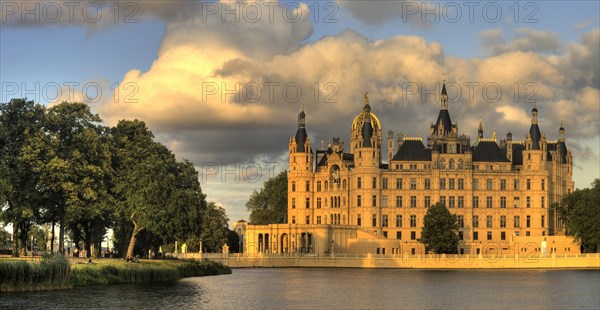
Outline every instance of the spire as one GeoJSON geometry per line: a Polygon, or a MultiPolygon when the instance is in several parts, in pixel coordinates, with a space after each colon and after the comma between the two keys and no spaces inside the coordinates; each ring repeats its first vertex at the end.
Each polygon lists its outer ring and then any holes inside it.
{"type": "Polygon", "coordinates": [[[534,106],[531,112],[532,114],[532,121],[531,119],[532,124],[537,124],[538,122],[537,115],[538,117],[538,111],[536,105],[536,101],[534,101],[534,106]]]}
{"type": "Polygon", "coordinates": [[[303,109],[303,107],[300,113],[299,113],[297,117],[298,123],[298,128],[304,128],[305,126],[305,113],[303,109]]]}
{"type": "Polygon", "coordinates": [[[564,142],[565,138],[565,130],[563,126],[563,121],[561,120],[559,131],[559,140],[560,142],[564,142]]]}
{"type": "Polygon", "coordinates": [[[443,80],[443,84],[441,94],[441,109],[443,110],[447,110],[448,108],[448,101],[447,103],[448,97],[445,82],[445,80],[443,80]]]}
{"type": "Polygon", "coordinates": [[[540,146],[539,142],[541,138],[541,132],[538,125],[538,111],[536,106],[536,102],[534,100],[534,106],[531,112],[532,114],[531,126],[529,132],[532,141],[532,145],[531,149],[534,150],[540,150],[540,146]]]}
{"type": "Polygon", "coordinates": [[[478,136],[480,139],[483,138],[483,130],[482,119],[480,115],[479,125],[478,132],[478,136]]]}
{"type": "Polygon", "coordinates": [[[302,105],[302,108],[300,112],[297,117],[298,123],[298,128],[295,137],[295,141],[297,145],[296,150],[296,152],[300,153],[304,153],[305,151],[305,145],[307,138],[307,133],[305,129],[305,113],[302,105]]]}
{"type": "Polygon", "coordinates": [[[364,99],[364,105],[363,109],[365,112],[369,112],[370,114],[371,109],[369,103],[368,92],[365,92],[364,99]]]}

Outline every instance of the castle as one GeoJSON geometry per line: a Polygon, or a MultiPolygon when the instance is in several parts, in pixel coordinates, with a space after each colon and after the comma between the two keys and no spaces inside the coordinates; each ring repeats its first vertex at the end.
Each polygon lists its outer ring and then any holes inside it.
{"type": "Polygon", "coordinates": [[[304,110],[299,113],[296,134],[289,141],[288,201],[287,224],[253,225],[246,222],[236,222],[236,230],[243,235],[243,248],[245,253],[291,253],[325,255],[333,253],[360,254],[424,254],[424,246],[418,242],[427,208],[437,202],[443,203],[458,218],[459,254],[496,253],[500,254],[561,253],[579,253],[579,247],[569,238],[564,236],[564,229],[554,206],[564,195],[573,191],[572,170],[572,155],[565,142],[565,129],[560,125],[557,141],[549,141],[539,128],[537,107],[531,110],[531,125],[523,141],[514,140],[510,132],[499,143],[495,134],[485,138],[481,119],[477,136],[472,144],[470,137],[459,133],[457,123],[452,123],[448,107],[448,96],[444,82],[440,98],[441,107],[436,121],[431,126],[425,144],[422,138],[408,137],[388,131],[386,139],[386,164],[383,160],[384,134],[381,123],[371,108],[366,94],[363,108],[353,120],[351,126],[349,151],[339,138],[334,138],[327,148],[313,151],[306,124],[304,110]]]}

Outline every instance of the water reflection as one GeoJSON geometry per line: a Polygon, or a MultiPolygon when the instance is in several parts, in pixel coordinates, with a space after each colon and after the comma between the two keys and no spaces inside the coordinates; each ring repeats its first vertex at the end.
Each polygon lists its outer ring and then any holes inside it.
{"type": "Polygon", "coordinates": [[[0,309],[35,308],[71,309],[75,308],[100,309],[128,308],[227,309],[395,309],[403,308],[436,309],[442,308],[493,309],[519,308],[524,309],[567,309],[575,308],[600,309],[600,270],[498,270],[488,271],[368,269],[236,269],[232,275],[184,279],[176,283],[167,284],[121,285],[80,288],[65,291],[5,294],[0,295],[0,309]]]}

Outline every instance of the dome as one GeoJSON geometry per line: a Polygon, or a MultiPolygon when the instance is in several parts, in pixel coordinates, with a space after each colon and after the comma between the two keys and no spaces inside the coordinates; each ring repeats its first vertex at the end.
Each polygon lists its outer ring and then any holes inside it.
{"type": "MultiPolygon", "coordinates": [[[[364,118],[365,114],[362,110],[354,119],[352,125],[352,130],[354,130],[358,128],[362,128],[362,124],[364,123],[364,118]]],[[[369,112],[371,124],[375,130],[381,130],[381,127],[379,119],[371,112],[369,112]]]]}

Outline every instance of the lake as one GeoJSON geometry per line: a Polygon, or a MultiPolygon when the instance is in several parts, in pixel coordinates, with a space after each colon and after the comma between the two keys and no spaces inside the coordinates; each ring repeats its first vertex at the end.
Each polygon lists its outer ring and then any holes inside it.
{"type": "Polygon", "coordinates": [[[285,268],[277,269],[257,268],[253,269],[234,269],[232,275],[191,278],[168,284],[135,284],[87,287],[61,291],[6,294],[0,295],[0,308],[61,309],[167,308],[188,309],[430,309],[450,308],[473,309],[504,309],[508,308],[531,309],[600,309],[600,270],[426,270],[380,269],[308,268],[285,268]]]}

